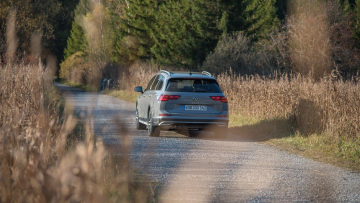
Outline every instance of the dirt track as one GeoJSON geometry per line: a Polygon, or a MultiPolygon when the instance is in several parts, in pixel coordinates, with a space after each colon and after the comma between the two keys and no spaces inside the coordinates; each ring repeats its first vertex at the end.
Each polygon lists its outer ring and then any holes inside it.
{"type": "Polygon", "coordinates": [[[130,161],[155,183],[155,191],[161,202],[360,202],[360,174],[351,172],[334,166],[317,162],[278,150],[262,144],[230,134],[226,140],[216,140],[211,133],[202,133],[196,138],[190,138],[176,132],[162,132],[159,138],[146,137],[145,131],[136,131],[134,127],[135,105],[112,97],[100,94],[83,92],[77,89],[57,84],[69,103],[74,106],[75,112],[79,114],[90,112],[94,118],[95,134],[117,154],[119,141],[119,121],[128,128],[128,132],[132,141],[132,149],[130,153],[130,161]]]}

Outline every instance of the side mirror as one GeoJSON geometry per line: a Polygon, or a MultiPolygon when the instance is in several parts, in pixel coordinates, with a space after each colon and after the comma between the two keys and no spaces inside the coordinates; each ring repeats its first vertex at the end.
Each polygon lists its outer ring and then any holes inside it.
{"type": "Polygon", "coordinates": [[[143,90],[141,86],[138,86],[134,88],[135,93],[136,92],[140,92],[143,93],[143,90]]]}

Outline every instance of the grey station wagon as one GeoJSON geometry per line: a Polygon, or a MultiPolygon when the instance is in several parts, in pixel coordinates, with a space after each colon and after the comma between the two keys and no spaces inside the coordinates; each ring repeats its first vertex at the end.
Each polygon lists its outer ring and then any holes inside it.
{"type": "Polygon", "coordinates": [[[214,132],[216,137],[222,138],[226,137],[228,128],[228,105],[226,96],[222,92],[215,78],[209,73],[205,71],[201,72],[171,72],[163,70],[155,75],[150,81],[145,89],[139,86],[135,87],[135,91],[143,93],[138,98],[136,104],[136,129],[147,129],[148,136],[158,137],[161,130],[190,130],[194,129],[203,130],[210,130],[214,132]]]}

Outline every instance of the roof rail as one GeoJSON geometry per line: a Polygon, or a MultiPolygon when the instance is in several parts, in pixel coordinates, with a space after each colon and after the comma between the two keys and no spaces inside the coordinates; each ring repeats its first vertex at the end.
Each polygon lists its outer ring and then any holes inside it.
{"type": "Polygon", "coordinates": [[[171,72],[164,70],[160,70],[160,72],[168,74],[170,77],[171,73],[171,72]]]}
{"type": "Polygon", "coordinates": [[[210,73],[206,71],[202,71],[202,74],[204,74],[210,77],[212,77],[211,73],[210,73]]]}

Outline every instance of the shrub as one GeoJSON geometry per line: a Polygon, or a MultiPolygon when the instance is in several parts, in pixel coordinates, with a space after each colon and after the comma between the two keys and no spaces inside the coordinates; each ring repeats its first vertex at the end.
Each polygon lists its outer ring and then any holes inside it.
{"type": "Polygon", "coordinates": [[[279,31],[271,33],[272,38],[268,41],[264,40],[256,42],[252,42],[250,38],[246,36],[241,32],[225,35],[218,43],[213,53],[209,54],[203,64],[202,69],[219,74],[220,73],[227,71],[231,68],[234,73],[270,75],[276,70],[287,70],[288,66],[286,49],[284,47],[285,42],[283,33],[279,31]]]}
{"type": "Polygon", "coordinates": [[[83,57],[82,58],[83,54],[84,53],[78,52],[69,57],[63,62],[60,65],[60,77],[66,79],[71,82],[79,84],[85,84],[85,80],[86,68],[87,65],[83,57]]]}

